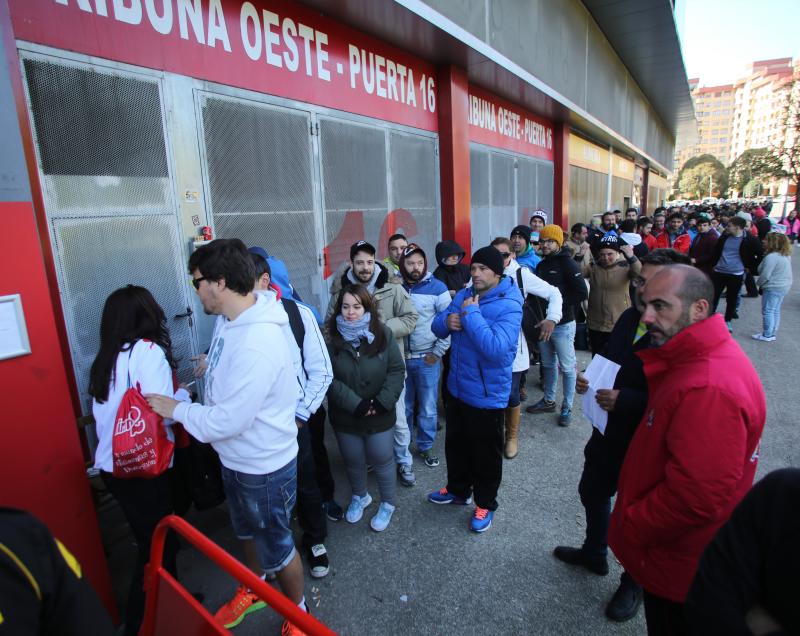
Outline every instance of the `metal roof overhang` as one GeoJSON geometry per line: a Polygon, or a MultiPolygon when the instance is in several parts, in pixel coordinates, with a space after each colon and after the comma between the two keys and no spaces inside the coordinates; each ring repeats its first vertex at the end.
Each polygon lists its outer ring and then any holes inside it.
{"type": "Polygon", "coordinates": [[[667,0],[582,0],[611,45],[615,50],[666,126],[685,142],[692,143],[697,133],[697,124],[671,1],[667,0]]]}
{"type": "MultiPolygon", "coordinates": [[[[611,146],[663,172],[671,173],[671,167],[667,167],[586,111],[478,38],[419,0],[348,0],[341,2],[326,0],[299,0],[320,12],[437,64],[452,64],[466,69],[470,81],[537,114],[555,121],[567,122],[600,143],[611,146]]],[[[669,86],[659,88],[658,95],[672,95],[672,100],[664,100],[656,111],[673,134],[677,134],[679,125],[684,122],[694,131],[696,122],[669,0],[642,0],[642,4],[663,5],[663,12],[653,7],[653,13],[638,18],[646,25],[667,10],[670,24],[653,28],[660,36],[649,48],[650,68],[644,60],[636,67],[639,72],[654,73],[650,84],[643,85],[638,77],[634,77],[652,104],[656,101],[648,91],[663,82],[669,86]],[[674,55],[670,64],[659,66],[659,56],[655,54],[657,46],[674,55]],[[675,40],[672,47],[664,45],[664,38],[675,40]],[[680,96],[679,83],[685,95],[685,100],[680,96]]],[[[623,0],[616,2],[597,0],[596,4],[617,4],[637,6],[639,0],[623,0]]],[[[623,62],[633,74],[630,60],[623,58],[623,62]]],[[[635,55],[627,49],[626,54],[635,55]]]]}

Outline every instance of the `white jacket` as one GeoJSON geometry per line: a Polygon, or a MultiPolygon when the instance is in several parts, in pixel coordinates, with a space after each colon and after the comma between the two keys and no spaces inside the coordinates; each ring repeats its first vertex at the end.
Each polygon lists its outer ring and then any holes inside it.
{"type": "MultiPolygon", "coordinates": [[[[117,357],[114,377],[109,388],[108,399],[102,404],[93,399],[92,410],[95,421],[98,443],[95,453],[94,467],[102,471],[113,472],[112,437],[118,409],[124,394],[128,389],[128,377],[132,386],[139,384],[142,394],[153,393],[163,395],[174,395],[175,399],[189,401],[190,397],[185,389],[173,390],[173,374],[162,349],[156,344],[147,340],[138,340],[132,349],[120,352],[117,357]]],[[[173,439],[171,427],[167,426],[168,436],[173,439]]],[[[165,419],[165,424],[170,425],[173,420],[165,419]]]]}
{"type": "MultiPolygon", "coordinates": [[[[517,286],[518,284],[517,270],[521,271],[521,275],[523,286],[522,292],[524,297],[528,294],[535,295],[548,301],[546,319],[551,320],[557,325],[562,317],[562,297],[558,288],[549,284],[531,272],[529,268],[520,266],[514,258],[504,270],[504,274],[512,278],[517,286]]],[[[521,329],[516,354],[512,367],[512,372],[526,371],[530,365],[530,357],[526,339],[521,329]]]]}
{"type": "Polygon", "coordinates": [[[183,423],[188,432],[201,441],[211,443],[224,466],[235,471],[251,474],[267,474],[286,466],[297,454],[295,412],[298,396],[298,387],[289,346],[283,328],[289,322],[286,313],[278,303],[274,293],[256,294],[256,303],[230,322],[223,316],[218,317],[207,360],[204,404],[179,404],[174,413],[174,418],[183,423]]]}
{"type": "MultiPolygon", "coordinates": [[[[297,307],[304,326],[303,349],[301,353],[287,317],[287,322],[282,328],[291,353],[299,393],[295,413],[296,418],[306,422],[319,408],[333,379],[332,367],[326,344],[313,312],[308,307],[296,302],[297,307]]],[[[271,290],[255,292],[259,294],[275,294],[271,290]]],[[[283,298],[279,302],[283,308],[283,298]]]]}

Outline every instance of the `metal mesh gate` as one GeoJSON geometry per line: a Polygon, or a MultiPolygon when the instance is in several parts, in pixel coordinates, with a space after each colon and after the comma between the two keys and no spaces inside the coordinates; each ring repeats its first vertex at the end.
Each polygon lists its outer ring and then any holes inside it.
{"type": "Polygon", "coordinates": [[[210,204],[216,236],[220,238],[240,238],[247,246],[260,246],[286,263],[293,285],[305,301],[319,306],[322,300],[318,239],[315,216],[310,125],[310,117],[307,113],[279,108],[251,101],[202,93],[200,99],[205,147],[204,169],[207,179],[210,204]]]}
{"type": "Polygon", "coordinates": [[[159,85],[150,79],[26,53],[22,63],[32,120],[41,182],[74,368],[84,411],[89,412],[88,373],[99,346],[99,323],[104,301],[110,292],[129,283],[147,287],[165,311],[176,357],[180,359],[179,377],[184,380],[191,378],[191,326],[185,318],[172,318],[186,312],[188,285],[181,256],[176,207],[171,188],[159,85]]]}
{"type": "Polygon", "coordinates": [[[501,153],[480,145],[470,144],[470,164],[472,251],[489,244],[497,236],[508,237],[513,227],[519,224],[528,224],[531,212],[540,208],[548,212],[548,218],[552,223],[553,199],[553,163],[540,161],[521,155],[501,153]]]}
{"type": "MultiPolygon", "coordinates": [[[[440,235],[439,218],[436,144],[433,138],[396,131],[386,128],[325,117],[320,119],[320,146],[323,198],[328,254],[327,272],[332,273],[349,260],[349,245],[363,238],[374,244],[380,257],[385,256],[387,237],[396,232],[402,232],[412,241],[419,243],[431,257],[440,235]]],[[[431,268],[435,268],[434,259],[430,258],[431,268]]]]}

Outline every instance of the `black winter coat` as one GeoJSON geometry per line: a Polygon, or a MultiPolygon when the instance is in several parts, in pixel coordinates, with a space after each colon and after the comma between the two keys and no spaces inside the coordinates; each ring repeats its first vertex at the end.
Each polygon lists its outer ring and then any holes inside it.
{"type": "Polygon", "coordinates": [[[635,353],[650,346],[650,337],[647,333],[634,344],[633,340],[642,314],[634,307],[630,307],[622,313],[615,324],[602,355],[621,366],[614,383],[614,388],[620,391],[613,411],[609,413],[605,436],[593,427],[591,437],[584,450],[587,463],[591,462],[597,469],[593,474],[602,473],[607,478],[606,483],[610,492],[615,491],[618,478],[627,449],[646,408],[648,396],[647,385],[642,362],[635,353]]]}
{"type": "MultiPolygon", "coordinates": [[[[588,298],[588,291],[579,266],[573,258],[571,250],[562,250],[555,254],[544,257],[539,263],[536,268],[535,274],[544,281],[558,288],[562,296],[562,318],[559,325],[575,320],[576,306],[588,298]]],[[[540,305],[541,315],[547,315],[547,300],[536,298],[540,305]]]]}

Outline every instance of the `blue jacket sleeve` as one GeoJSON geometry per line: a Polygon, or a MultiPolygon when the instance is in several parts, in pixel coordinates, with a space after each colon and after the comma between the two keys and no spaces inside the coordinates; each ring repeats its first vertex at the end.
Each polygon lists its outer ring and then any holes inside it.
{"type": "Polygon", "coordinates": [[[450,304],[444,311],[440,311],[434,318],[431,324],[431,330],[437,337],[442,339],[447,337],[450,335],[450,331],[447,325],[447,316],[450,314],[459,312],[460,305],[463,301],[463,292],[458,292],[450,304]]]}
{"type": "Polygon", "coordinates": [[[498,313],[496,319],[489,325],[480,312],[479,306],[469,305],[462,313],[461,323],[463,329],[481,355],[492,362],[501,363],[509,351],[516,348],[521,327],[522,315],[522,308],[520,304],[513,301],[508,301],[503,311],[498,313]]]}

